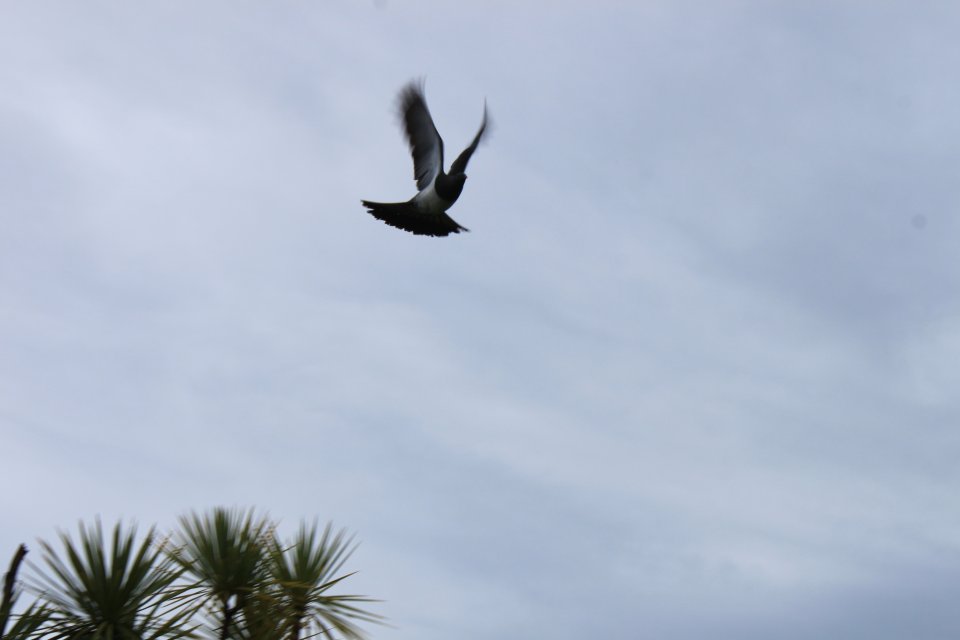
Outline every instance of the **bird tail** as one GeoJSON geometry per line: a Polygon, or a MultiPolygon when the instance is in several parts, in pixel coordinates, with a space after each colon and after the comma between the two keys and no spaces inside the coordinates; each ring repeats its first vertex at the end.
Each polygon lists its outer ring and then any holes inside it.
{"type": "Polygon", "coordinates": [[[385,220],[406,213],[412,206],[410,202],[396,203],[384,203],[361,200],[363,206],[367,208],[368,212],[381,220],[385,220]]]}
{"type": "Polygon", "coordinates": [[[423,214],[412,201],[397,203],[381,203],[362,200],[363,205],[371,215],[391,226],[402,229],[417,235],[424,235],[440,237],[469,230],[458,223],[444,213],[436,214],[423,214]]]}

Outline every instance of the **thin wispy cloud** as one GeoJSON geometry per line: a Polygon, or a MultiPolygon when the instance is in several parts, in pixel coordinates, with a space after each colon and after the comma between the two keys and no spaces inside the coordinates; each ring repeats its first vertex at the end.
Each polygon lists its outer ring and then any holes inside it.
{"type": "Polygon", "coordinates": [[[326,517],[360,534],[355,590],[380,598],[393,627],[373,630],[381,639],[528,636],[937,639],[955,636],[960,627],[950,596],[960,585],[958,483],[960,322],[957,207],[958,13],[952,6],[663,2],[567,4],[417,5],[386,3],[206,3],[7,3],[0,13],[0,478],[5,487],[0,551],[97,514],[171,526],[179,513],[216,504],[258,505],[287,523],[326,517]],[[486,98],[497,126],[470,164],[470,185],[450,213],[472,232],[444,239],[412,237],[369,218],[360,198],[406,199],[411,193],[410,159],[392,109],[398,89],[423,75],[436,124],[454,154],[476,134],[478,108],[486,98]]]}

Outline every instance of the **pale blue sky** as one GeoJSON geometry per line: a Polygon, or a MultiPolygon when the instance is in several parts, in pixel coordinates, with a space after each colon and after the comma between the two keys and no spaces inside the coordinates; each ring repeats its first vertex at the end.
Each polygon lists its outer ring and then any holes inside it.
{"type": "Polygon", "coordinates": [[[382,640],[648,638],[932,640],[960,635],[955,603],[960,589],[960,181],[960,7],[950,2],[506,2],[290,1],[277,2],[6,2],[0,5],[0,433],[0,554],[97,514],[171,526],[180,512],[221,504],[258,506],[292,526],[302,517],[331,520],[358,533],[353,589],[378,597],[394,628],[371,629],[382,640]],[[475,134],[486,98],[496,127],[471,160],[467,189],[450,214],[473,232],[444,239],[411,236],[368,217],[359,199],[402,200],[414,195],[411,162],[392,110],[398,89],[424,76],[428,102],[451,157],[475,134]]]}

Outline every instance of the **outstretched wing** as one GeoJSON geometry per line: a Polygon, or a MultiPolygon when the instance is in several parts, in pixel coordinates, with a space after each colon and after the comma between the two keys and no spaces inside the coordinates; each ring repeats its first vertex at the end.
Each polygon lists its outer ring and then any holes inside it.
{"type": "Polygon", "coordinates": [[[485,102],[484,107],[483,118],[478,132],[472,142],[457,158],[450,167],[450,174],[464,173],[468,163],[472,155],[476,149],[484,134],[488,124],[487,106],[485,102]]]}
{"type": "Polygon", "coordinates": [[[399,109],[404,128],[405,135],[411,151],[414,163],[414,175],[418,189],[423,189],[430,185],[435,177],[443,170],[443,142],[434,124],[425,100],[422,82],[413,81],[401,91],[399,109]]]}

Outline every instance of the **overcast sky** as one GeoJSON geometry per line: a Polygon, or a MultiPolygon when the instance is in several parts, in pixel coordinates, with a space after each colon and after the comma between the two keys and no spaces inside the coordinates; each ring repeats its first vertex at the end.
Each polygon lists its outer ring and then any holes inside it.
{"type": "Polygon", "coordinates": [[[393,627],[371,629],[380,640],[550,638],[935,640],[960,635],[960,115],[960,6],[953,2],[760,1],[436,2],[336,0],[212,2],[2,2],[0,9],[0,562],[16,547],[96,516],[171,527],[179,514],[216,505],[258,506],[293,528],[301,518],[331,520],[358,535],[351,589],[380,598],[393,627]],[[400,87],[425,76],[428,102],[451,159],[475,134],[486,98],[495,128],[471,161],[466,189],[450,214],[472,232],[441,239],[407,235],[366,215],[359,200],[398,201],[413,196],[412,164],[392,110],[400,87]]]}

